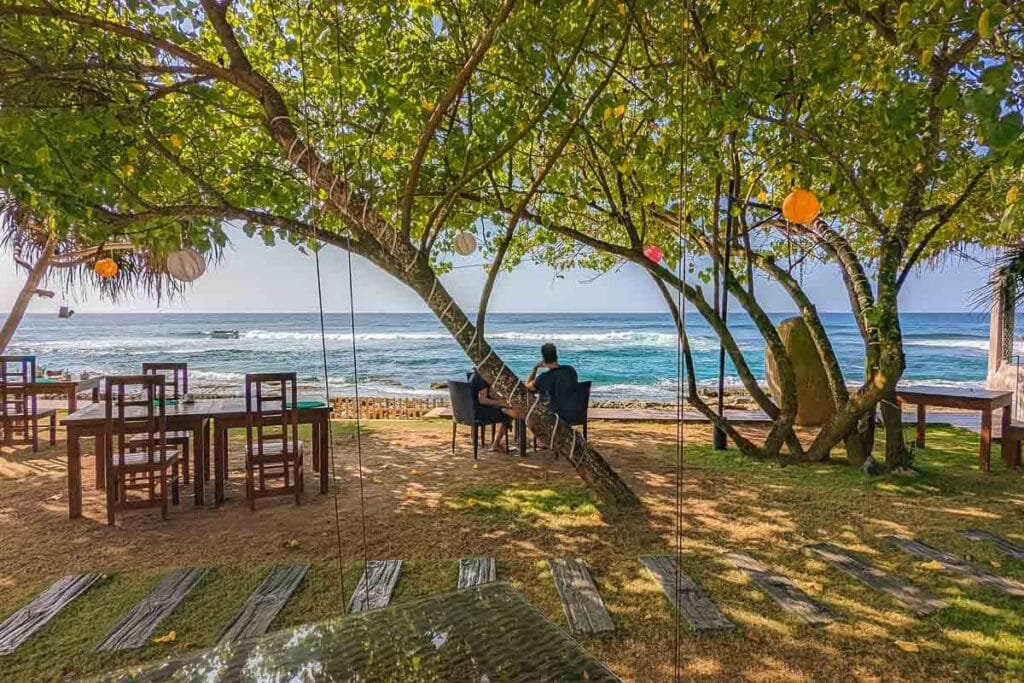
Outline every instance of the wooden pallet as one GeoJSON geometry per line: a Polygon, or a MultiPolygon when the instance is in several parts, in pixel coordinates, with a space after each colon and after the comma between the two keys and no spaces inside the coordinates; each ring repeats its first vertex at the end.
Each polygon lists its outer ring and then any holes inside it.
{"type": "Polygon", "coordinates": [[[402,560],[370,560],[351,597],[348,607],[348,613],[362,612],[388,607],[402,568],[402,560]]]}
{"type": "Polygon", "coordinates": [[[993,574],[975,566],[963,559],[938,549],[912,538],[892,535],[887,537],[888,541],[906,553],[937,563],[945,570],[958,573],[971,583],[987,586],[996,589],[1013,596],[1024,597],[1024,583],[993,574]]]}
{"type": "Polygon", "coordinates": [[[63,609],[103,578],[103,574],[93,573],[83,573],[65,576],[57,581],[27,604],[8,617],[0,626],[0,655],[9,654],[30,638],[63,609]]]}
{"type": "Polygon", "coordinates": [[[769,567],[750,555],[742,552],[731,552],[725,556],[727,560],[770,596],[786,611],[792,614],[805,623],[811,625],[825,625],[835,621],[835,617],[827,606],[809,596],[785,576],[772,572],[769,567]]]}
{"type": "Polygon", "coordinates": [[[297,564],[282,564],[273,566],[265,579],[249,597],[242,607],[232,617],[222,629],[218,644],[224,644],[261,635],[267,631],[274,618],[287,602],[308,572],[310,566],[307,562],[297,564]]]}
{"type": "Polygon", "coordinates": [[[567,620],[570,633],[587,634],[611,631],[616,628],[584,562],[577,559],[560,559],[548,559],[548,564],[567,620]]]}
{"type": "Polygon", "coordinates": [[[712,631],[732,629],[734,625],[717,607],[691,578],[679,569],[674,559],[668,556],[641,556],[639,560],[654,579],[658,581],[665,596],[694,629],[701,631],[712,631]]]}
{"type": "Polygon", "coordinates": [[[96,651],[115,651],[138,648],[148,643],[156,627],[177,608],[206,573],[207,568],[184,568],[171,571],[164,575],[153,589],[120,620],[97,647],[96,651]]]}
{"type": "Polygon", "coordinates": [[[496,564],[493,557],[476,557],[460,559],[457,589],[459,590],[494,582],[496,579],[496,564]]]}
{"type": "Polygon", "coordinates": [[[834,567],[857,579],[877,591],[887,593],[915,613],[919,615],[927,615],[949,606],[934,596],[926,589],[910,583],[899,577],[891,575],[836,546],[828,543],[808,545],[805,549],[816,554],[834,567]]]}
{"type": "Polygon", "coordinates": [[[962,535],[971,540],[989,543],[993,545],[1005,555],[1014,559],[1024,559],[1024,546],[1016,544],[1009,540],[987,531],[975,528],[966,529],[959,531],[962,535]]]}

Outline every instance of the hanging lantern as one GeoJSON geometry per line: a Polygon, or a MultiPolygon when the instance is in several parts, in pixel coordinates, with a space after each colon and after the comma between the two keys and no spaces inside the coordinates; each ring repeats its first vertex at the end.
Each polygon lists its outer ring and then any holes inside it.
{"type": "Polygon", "coordinates": [[[117,273],[119,269],[117,263],[110,257],[98,260],[94,265],[94,271],[100,278],[107,279],[114,277],[117,273]]]}
{"type": "Polygon", "coordinates": [[[814,221],[819,215],[821,211],[820,203],[811,191],[795,187],[783,201],[782,210],[784,216],[789,223],[808,224],[814,221]]]}
{"type": "Polygon", "coordinates": [[[476,239],[473,233],[467,231],[459,233],[455,238],[454,243],[455,251],[460,255],[467,256],[473,253],[477,247],[476,239]]]}
{"type": "Polygon", "coordinates": [[[664,255],[662,249],[656,245],[649,245],[644,248],[643,252],[646,257],[655,264],[659,264],[662,260],[664,255]]]}
{"type": "Polygon", "coordinates": [[[206,262],[202,255],[196,250],[192,248],[188,248],[173,252],[166,259],[166,270],[171,277],[183,282],[191,282],[202,276],[206,269],[206,262]]]}

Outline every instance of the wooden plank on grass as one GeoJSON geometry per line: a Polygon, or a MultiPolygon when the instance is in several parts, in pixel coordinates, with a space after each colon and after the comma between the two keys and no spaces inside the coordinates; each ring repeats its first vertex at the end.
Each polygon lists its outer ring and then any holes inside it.
{"type": "Polygon", "coordinates": [[[308,563],[274,565],[261,584],[249,597],[243,606],[227,623],[222,630],[219,645],[261,635],[267,631],[274,618],[287,602],[307,573],[310,567],[308,563]]]}
{"type": "Polygon", "coordinates": [[[585,634],[612,631],[615,627],[585,563],[581,560],[559,558],[547,560],[567,620],[570,632],[578,634],[585,634]]]}
{"type": "Polygon", "coordinates": [[[79,597],[103,577],[100,573],[82,573],[64,576],[20,609],[8,617],[0,626],[0,655],[10,654],[31,637],[71,602],[79,597]]]}
{"type": "Polygon", "coordinates": [[[993,545],[1005,555],[1014,559],[1024,559],[1024,546],[1016,544],[1009,540],[987,531],[975,528],[960,530],[962,535],[971,540],[989,543],[993,545]]]}
{"type": "Polygon", "coordinates": [[[494,582],[496,579],[496,564],[493,557],[474,557],[460,559],[457,589],[459,590],[494,582]]]}
{"type": "Polygon", "coordinates": [[[899,577],[891,575],[872,565],[854,556],[845,550],[828,543],[821,543],[806,546],[806,549],[818,555],[834,567],[861,581],[877,591],[886,593],[918,615],[927,615],[949,606],[937,598],[928,590],[910,583],[899,577]]]}
{"type": "Polygon", "coordinates": [[[115,651],[139,648],[148,643],[157,626],[178,607],[208,570],[194,567],[174,570],[164,575],[152,590],[120,620],[97,647],[96,651],[115,651]]]}
{"type": "Polygon", "coordinates": [[[742,552],[731,552],[726,555],[726,559],[769,595],[785,610],[809,625],[822,625],[834,622],[836,618],[826,606],[808,595],[785,576],[775,573],[766,565],[752,556],[742,552]]]}
{"type": "Polygon", "coordinates": [[[725,630],[734,628],[734,624],[726,617],[691,578],[679,569],[674,559],[668,556],[641,556],[639,560],[647,570],[659,583],[664,594],[680,613],[695,630],[706,631],[725,630]]]}
{"type": "Polygon", "coordinates": [[[366,563],[366,567],[351,597],[348,607],[348,613],[361,612],[384,608],[389,604],[401,571],[402,560],[371,560],[366,563]]]}
{"type": "Polygon", "coordinates": [[[969,582],[990,587],[1015,596],[1024,597],[1024,583],[993,574],[972,564],[961,558],[933,547],[915,539],[907,537],[893,535],[886,537],[888,541],[906,553],[937,563],[945,570],[959,573],[969,582]]]}

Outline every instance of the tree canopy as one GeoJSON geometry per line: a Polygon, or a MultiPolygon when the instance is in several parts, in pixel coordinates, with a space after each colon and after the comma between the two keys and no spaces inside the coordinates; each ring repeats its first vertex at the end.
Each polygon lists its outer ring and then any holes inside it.
{"type": "MultiPolygon", "coordinates": [[[[557,266],[581,264],[604,268],[625,258],[643,264],[661,284],[682,288],[714,324],[715,304],[672,272],[683,246],[725,273],[724,285],[758,323],[770,348],[781,343],[753,293],[740,284],[750,274],[726,268],[716,227],[735,224],[736,251],[786,287],[811,323],[814,303],[793,276],[792,249],[839,264],[865,337],[869,375],[860,392],[848,398],[842,376],[832,377],[837,401],[854,405],[830,431],[838,439],[896,383],[903,369],[896,293],[916,264],[964,244],[1004,246],[1022,234],[1020,209],[1024,18],[1019,7],[985,0],[916,0],[900,3],[857,0],[739,2],[654,0],[555,2],[428,0],[377,2],[178,0],[170,2],[25,2],[0,4],[0,181],[18,200],[99,242],[108,231],[123,232],[156,255],[187,244],[206,252],[226,243],[225,220],[239,221],[266,240],[339,244],[362,254],[418,292],[478,364],[491,362],[483,327],[494,278],[529,255],[557,266]],[[454,234],[475,230],[493,261],[474,325],[452,302],[435,277],[448,267],[454,234]],[[825,222],[791,227],[776,215],[783,197],[796,184],[812,189],[823,202],[825,222]],[[668,267],[652,265],[641,253],[648,243],[664,248],[668,267]]],[[[795,410],[790,395],[777,407],[762,397],[780,426],[769,439],[801,448],[786,425],[795,410]]],[[[822,332],[815,341],[826,362],[831,351],[822,332]]]]}

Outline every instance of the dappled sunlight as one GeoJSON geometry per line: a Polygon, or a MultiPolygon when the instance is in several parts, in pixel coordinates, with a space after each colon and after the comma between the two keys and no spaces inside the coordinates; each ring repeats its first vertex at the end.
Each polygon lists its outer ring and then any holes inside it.
{"type": "MultiPolygon", "coordinates": [[[[940,472],[922,452],[920,486],[879,489],[876,482],[840,465],[782,468],[699,446],[701,429],[688,428],[681,520],[683,568],[738,627],[733,633],[697,634],[683,623],[682,664],[689,677],[716,680],[840,680],[855,670],[863,678],[919,680],[917,658],[928,657],[929,670],[953,674],[948,662],[974,658],[969,672],[992,663],[1024,671],[1024,626],[1014,601],[965,584],[958,576],[935,571],[887,546],[884,534],[915,536],[1015,578],[1024,578],[1022,567],[985,545],[962,538],[956,530],[976,523],[1007,538],[1024,539],[1020,483],[969,471],[969,460],[955,461],[940,472]],[[829,541],[859,554],[880,568],[926,586],[953,606],[936,617],[916,618],[888,596],[875,592],[803,550],[804,544],[829,541]],[[722,558],[729,550],[746,550],[831,609],[840,619],[825,627],[806,627],[722,558]],[[898,650],[897,641],[914,643],[920,650],[915,656],[898,650]]],[[[566,624],[545,560],[573,556],[585,561],[616,625],[615,634],[580,638],[586,648],[630,680],[663,680],[672,674],[673,611],[660,588],[636,560],[642,554],[674,554],[676,475],[672,426],[592,424],[592,439],[641,496],[644,516],[622,515],[598,502],[565,461],[543,451],[525,458],[483,452],[475,463],[465,441],[451,454],[447,422],[369,423],[363,433],[361,468],[351,430],[341,423],[333,425],[341,559],[357,568],[362,557],[406,560],[397,600],[451,590],[458,558],[489,554],[498,559],[498,571],[556,623],[566,624]],[[363,540],[361,499],[365,501],[366,536],[363,540]]],[[[244,500],[240,434],[232,434],[228,501],[220,508],[194,508],[187,496],[166,523],[147,511],[124,514],[113,529],[104,525],[102,492],[95,489],[91,444],[84,444],[84,520],[68,522],[62,446],[31,459],[19,454],[16,462],[56,463],[0,479],[0,536],[15,558],[0,569],[0,613],[40,588],[41,578],[89,568],[154,576],[172,566],[209,562],[228,575],[241,563],[254,566],[300,560],[314,562],[314,581],[330,587],[340,550],[336,538],[333,494],[319,496],[309,467],[305,500],[300,507],[285,499],[261,500],[253,514],[244,500]]],[[[337,608],[329,587],[323,596],[296,597],[300,605],[319,604],[317,615],[337,608]]],[[[309,615],[296,607],[288,623],[301,623],[309,615]]]]}

